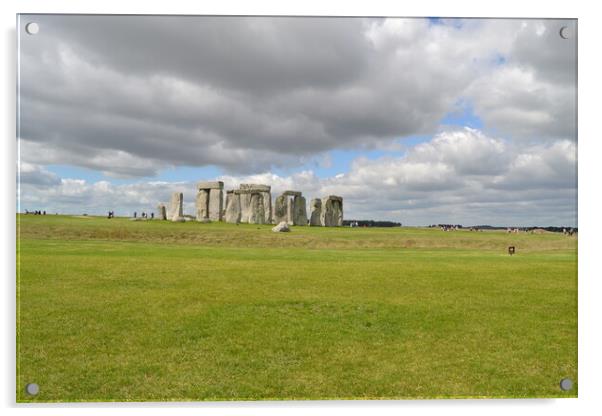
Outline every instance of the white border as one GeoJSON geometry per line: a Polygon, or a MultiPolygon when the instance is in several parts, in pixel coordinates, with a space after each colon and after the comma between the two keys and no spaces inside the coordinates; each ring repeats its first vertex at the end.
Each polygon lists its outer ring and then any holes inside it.
{"type": "Polygon", "coordinates": [[[344,0],[340,1],[306,0],[296,2],[252,0],[201,2],[196,1],[102,0],[75,3],[67,0],[5,0],[0,2],[2,31],[2,84],[3,98],[0,102],[3,131],[1,181],[4,209],[1,217],[3,278],[0,356],[1,361],[0,392],[4,414],[78,415],[83,414],[101,414],[108,410],[116,415],[135,414],[155,415],[168,413],[191,414],[280,414],[284,411],[294,414],[330,414],[334,413],[359,414],[374,412],[381,414],[419,413],[424,414],[444,413],[450,415],[527,413],[552,415],[589,414],[602,410],[601,380],[602,376],[601,357],[602,349],[599,318],[602,314],[599,298],[602,294],[602,271],[596,258],[602,231],[600,226],[602,213],[599,180],[602,137],[598,134],[600,113],[600,90],[599,77],[602,72],[599,55],[602,22],[594,7],[595,2],[547,1],[536,4],[522,0],[507,0],[494,2],[461,0],[445,1],[423,0],[412,2],[344,0]],[[394,16],[535,17],[565,17],[579,18],[579,308],[579,399],[533,400],[459,400],[366,402],[362,401],[336,402],[242,402],[170,404],[135,404],[15,405],[15,201],[16,195],[15,166],[16,156],[15,127],[16,44],[15,25],[17,12],[27,13],[228,14],[394,16]]]}

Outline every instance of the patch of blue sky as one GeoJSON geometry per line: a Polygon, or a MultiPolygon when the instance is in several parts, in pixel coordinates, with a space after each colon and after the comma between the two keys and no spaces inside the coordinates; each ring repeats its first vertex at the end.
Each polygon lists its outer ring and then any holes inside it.
{"type": "Polygon", "coordinates": [[[429,25],[433,26],[438,25],[445,25],[450,26],[457,29],[461,29],[463,26],[463,19],[457,18],[432,17],[428,17],[427,20],[428,18],[429,25]]]}
{"type": "Polygon", "coordinates": [[[427,18],[430,25],[440,25],[444,24],[442,18],[438,17],[429,17],[427,18]]]}
{"type": "Polygon", "coordinates": [[[494,63],[499,66],[504,65],[507,61],[507,60],[505,56],[501,54],[497,54],[494,59],[494,63]]]}
{"type": "Polygon", "coordinates": [[[310,170],[319,178],[326,178],[333,177],[339,174],[350,172],[354,160],[361,158],[371,160],[376,160],[387,157],[403,157],[408,149],[418,144],[432,140],[432,136],[420,135],[422,136],[412,136],[395,140],[393,142],[392,150],[384,149],[337,149],[326,152],[313,158],[305,164],[290,168],[276,168],[271,171],[280,176],[288,176],[297,173],[310,170]]]}
{"type": "Polygon", "coordinates": [[[469,102],[463,101],[459,101],[456,106],[456,109],[446,114],[440,122],[441,126],[449,126],[468,127],[476,129],[483,129],[483,123],[480,117],[475,114],[472,106],[469,102]]]}

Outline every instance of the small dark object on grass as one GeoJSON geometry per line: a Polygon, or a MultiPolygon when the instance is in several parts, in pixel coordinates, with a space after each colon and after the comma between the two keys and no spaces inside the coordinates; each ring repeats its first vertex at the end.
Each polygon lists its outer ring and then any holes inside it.
{"type": "Polygon", "coordinates": [[[515,246],[509,246],[508,249],[508,253],[511,255],[515,254],[515,246]]]}

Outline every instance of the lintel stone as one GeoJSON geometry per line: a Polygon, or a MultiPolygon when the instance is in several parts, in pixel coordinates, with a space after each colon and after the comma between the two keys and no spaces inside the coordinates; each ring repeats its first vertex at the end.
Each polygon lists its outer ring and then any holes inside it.
{"type": "Polygon", "coordinates": [[[302,196],[302,192],[298,191],[287,190],[283,192],[282,195],[289,196],[302,196]]]}
{"type": "Polygon", "coordinates": [[[223,189],[224,183],[221,181],[202,181],[197,183],[197,189],[223,189]]]}
{"type": "Polygon", "coordinates": [[[271,190],[271,186],[262,184],[240,184],[240,189],[243,190],[251,190],[259,192],[270,192],[271,190]]]}

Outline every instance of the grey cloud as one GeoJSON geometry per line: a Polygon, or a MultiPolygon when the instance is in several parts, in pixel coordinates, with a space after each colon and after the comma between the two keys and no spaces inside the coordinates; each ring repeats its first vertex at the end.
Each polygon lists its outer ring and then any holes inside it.
{"type": "MultiPolygon", "coordinates": [[[[333,194],[342,195],[345,199],[345,214],[347,218],[366,219],[387,219],[415,225],[424,225],[435,222],[448,223],[510,225],[576,225],[576,173],[575,144],[567,140],[525,148],[516,148],[471,129],[444,132],[423,146],[410,149],[405,156],[394,158],[389,157],[372,160],[361,158],[354,162],[348,173],[321,179],[311,171],[304,171],[288,176],[280,176],[270,172],[250,175],[226,175],[216,178],[225,181],[226,189],[236,188],[240,183],[265,183],[271,185],[273,197],[287,189],[302,190],[307,199],[333,194]],[[499,154],[500,149],[504,149],[503,162],[490,171],[482,170],[477,173],[462,170],[461,157],[478,159],[490,154],[499,154]],[[447,149],[464,149],[465,153],[455,154],[448,158],[444,157],[447,149]]],[[[107,182],[88,183],[80,180],[62,179],[60,184],[40,190],[25,186],[22,191],[23,208],[39,208],[42,203],[49,210],[73,212],[75,206],[91,213],[114,209],[121,215],[137,211],[153,209],[159,201],[167,201],[172,191],[184,192],[186,213],[193,213],[194,183],[141,182],[127,185],[114,185],[107,182]]]]}
{"type": "Polygon", "coordinates": [[[27,163],[23,163],[18,166],[18,180],[20,184],[25,184],[32,185],[36,187],[51,187],[60,184],[60,178],[55,174],[38,165],[27,163]]]}
{"type": "MultiPolygon", "coordinates": [[[[499,34],[520,27],[520,21],[474,21],[461,30],[451,25],[430,26],[425,19],[295,18],[110,16],[33,16],[42,29],[37,36],[23,36],[21,47],[21,138],[32,142],[51,143],[72,163],[88,167],[90,155],[99,152],[122,152],[152,163],[152,171],[122,168],[115,174],[136,176],[152,174],[169,165],[205,166],[211,163],[231,172],[248,173],[268,170],[284,160],[287,165],[300,165],[307,157],[332,149],[381,147],[400,137],[435,133],[440,120],[465,93],[471,92],[477,108],[492,125],[520,123],[525,106],[558,117],[561,110],[547,111],[565,96],[551,85],[543,89],[544,100],[532,101],[534,94],[527,94],[518,114],[499,114],[522,96],[491,99],[488,86],[492,60],[502,51],[519,63],[529,54],[499,34]]],[[[560,51],[553,58],[531,63],[533,69],[565,58],[560,51]]],[[[566,121],[562,117],[556,122],[537,126],[543,130],[558,129],[566,121]]],[[[520,42],[527,42],[534,33],[525,31],[520,42]]],[[[542,83],[555,77],[542,72],[542,83]]],[[[109,171],[114,168],[109,164],[99,170],[109,171]]]]}
{"type": "Polygon", "coordinates": [[[532,142],[550,138],[576,140],[577,106],[576,100],[577,86],[577,49],[576,36],[569,39],[562,39],[559,34],[560,27],[570,27],[572,33],[576,34],[576,20],[564,19],[527,20],[504,35],[513,40],[504,51],[505,62],[477,79],[466,91],[466,95],[471,98],[476,111],[488,127],[508,136],[532,142]]]}

